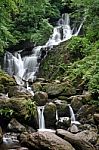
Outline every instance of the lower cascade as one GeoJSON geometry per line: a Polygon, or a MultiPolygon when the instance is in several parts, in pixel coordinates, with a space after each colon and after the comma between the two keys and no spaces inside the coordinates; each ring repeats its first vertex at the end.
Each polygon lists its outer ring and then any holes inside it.
{"type": "Polygon", "coordinates": [[[39,125],[39,129],[45,129],[45,125],[44,112],[44,106],[38,106],[37,111],[38,109],[38,113],[39,125]]]}
{"type": "Polygon", "coordinates": [[[75,115],[73,110],[71,106],[70,105],[69,103],[68,107],[69,105],[71,119],[71,124],[81,124],[77,121],[76,120],[75,115]]]}

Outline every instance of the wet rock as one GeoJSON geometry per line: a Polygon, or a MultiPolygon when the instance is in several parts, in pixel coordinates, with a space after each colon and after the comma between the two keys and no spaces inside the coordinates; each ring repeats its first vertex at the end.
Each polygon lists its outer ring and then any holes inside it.
{"type": "Polygon", "coordinates": [[[55,127],[56,119],[56,105],[53,103],[51,102],[45,105],[44,113],[45,123],[46,128],[51,128],[55,127]]]}
{"type": "Polygon", "coordinates": [[[83,139],[78,136],[75,135],[77,134],[73,134],[65,130],[59,129],[57,129],[57,135],[61,137],[72,144],[75,149],[80,150],[95,150],[95,149],[93,145],[87,141],[83,139]]]}
{"type": "Polygon", "coordinates": [[[46,92],[39,91],[41,92],[36,92],[34,95],[34,100],[38,106],[42,106],[46,104],[48,101],[48,96],[46,92]]]}
{"type": "Polygon", "coordinates": [[[26,130],[27,129],[14,118],[12,119],[11,119],[10,123],[8,125],[8,130],[10,130],[12,132],[18,132],[16,133],[20,132],[18,133],[22,132],[25,132],[26,130]]]}
{"type": "Polygon", "coordinates": [[[3,135],[1,127],[0,128],[0,145],[2,143],[3,139],[3,135]]]}
{"type": "Polygon", "coordinates": [[[21,134],[20,138],[21,144],[26,146],[30,149],[43,150],[43,149],[46,150],[44,149],[49,150],[75,150],[72,146],[71,144],[59,137],[53,133],[49,132],[34,132],[36,133],[28,134],[21,134]]]}

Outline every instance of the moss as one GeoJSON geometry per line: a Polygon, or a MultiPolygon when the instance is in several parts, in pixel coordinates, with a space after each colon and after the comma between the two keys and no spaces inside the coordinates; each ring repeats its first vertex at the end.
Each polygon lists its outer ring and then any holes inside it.
{"type": "Polygon", "coordinates": [[[10,76],[4,72],[0,70],[0,89],[3,89],[1,90],[0,91],[3,92],[1,93],[8,92],[9,88],[9,86],[13,86],[17,84],[16,83],[14,79],[10,76]]]}

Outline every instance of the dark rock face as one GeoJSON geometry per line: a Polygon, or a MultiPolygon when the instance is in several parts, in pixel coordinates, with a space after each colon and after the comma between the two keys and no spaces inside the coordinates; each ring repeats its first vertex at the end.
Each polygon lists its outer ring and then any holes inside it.
{"type": "Polygon", "coordinates": [[[14,53],[16,51],[22,50],[21,55],[23,56],[21,57],[32,54],[32,49],[33,49],[35,44],[34,43],[27,40],[28,41],[19,41],[21,42],[8,48],[7,51],[12,52],[10,53],[14,53]]]}
{"type": "Polygon", "coordinates": [[[73,134],[67,131],[60,129],[58,129],[57,132],[58,135],[72,144],[75,149],[80,150],[95,150],[94,146],[90,143],[87,141],[85,141],[87,140],[83,138],[85,137],[82,138],[76,134],[73,134]]]}
{"type": "Polygon", "coordinates": [[[34,150],[32,149],[39,150],[75,150],[71,145],[71,144],[64,140],[59,137],[53,133],[49,132],[36,132],[31,134],[25,133],[27,134],[21,134],[20,138],[21,144],[27,146],[29,149],[34,150]]]}

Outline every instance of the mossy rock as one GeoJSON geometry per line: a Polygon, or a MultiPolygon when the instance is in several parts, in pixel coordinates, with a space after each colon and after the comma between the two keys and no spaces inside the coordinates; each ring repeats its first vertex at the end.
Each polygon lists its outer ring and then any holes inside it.
{"type": "Polygon", "coordinates": [[[38,91],[40,92],[36,92],[34,95],[33,99],[36,103],[38,106],[42,106],[46,104],[48,101],[48,94],[46,92],[38,91]]]}
{"type": "Polygon", "coordinates": [[[9,88],[9,86],[13,86],[17,84],[16,83],[14,79],[10,76],[4,72],[0,70],[0,89],[2,88],[2,90],[0,90],[2,92],[3,93],[7,93],[9,88]]]}
{"type": "Polygon", "coordinates": [[[32,87],[34,92],[42,91],[42,86],[40,82],[36,82],[34,83],[33,83],[32,87]]]}
{"type": "Polygon", "coordinates": [[[43,90],[47,92],[49,96],[56,96],[56,97],[60,95],[61,96],[65,96],[63,95],[67,96],[74,95],[76,92],[75,88],[71,85],[69,85],[65,82],[60,84],[54,83],[50,83],[46,84],[43,88],[43,90]]]}
{"type": "Polygon", "coordinates": [[[37,116],[37,109],[35,104],[31,99],[19,98],[12,98],[8,99],[0,99],[0,117],[4,117],[8,119],[14,118],[18,119],[22,122],[25,123],[25,121],[28,125],[35,117],[36,120],[37,116]]]}
{"type": "Polygon", "coordinates": [[[56,118],[56,105],[53,103],[49,103],[45,105],[44,114],[45,120],[45,124],[46,128],[55,128],[56,118]]]}

